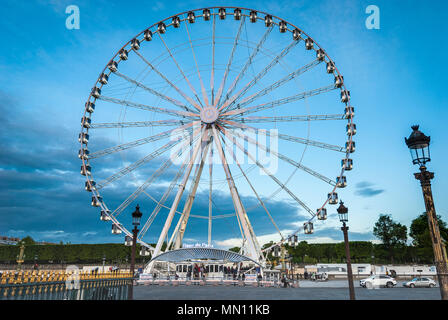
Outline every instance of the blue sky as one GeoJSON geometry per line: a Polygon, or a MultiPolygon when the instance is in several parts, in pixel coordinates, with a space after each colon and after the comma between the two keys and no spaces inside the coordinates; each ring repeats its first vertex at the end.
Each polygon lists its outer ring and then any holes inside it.
{"type": "MultiPolygon", "coordinates": [[[[78,143],[79,123],[85,101],[99,73],[119,48],[138,33],[154,23],[178,12],[215,5],[240,6],[242,1],[173,1],[170,5],[161,1],[41,1],[3,1],[0,16],[0,33],[2,40],[0,59],[0,108],[2,145],[0,159],[0,234],[20,237],[28,234],[39,240],[79,243],[88,242],[121,242],[123,238],[110,235],[110,226],[99,221],[97,210],[91,207],[89,195],[84,190],[84,180],[79,174],[78,143]],[[80,30],[68,30],[65,26],[67,5],[77,5],[80,9],[80,30]]],[[[349,207],[351,238],[357,240],[374,240],[371,230],[380,213],[392,214],[394,219],[409,226],[411,221],[424,210],[419,183],[414,178],[409,153],[402,138],[409,135],[413,124],[420,124],[422,130],[432,138],[430,170],[435,171],[433,189],[437,212],[448,221],[446,190],[448,186],[448,173],[444,164],[448,153],[445,147],[448,136],[445,124],[447,103],[445,65],[448,50],[445,38],[447,27],[445,21],[448,6],[445,1],[433,1],[430,5],[419,1],[255,1],[246,1],[243,6],[269,12],[295,24],[316,40],[332,58],[343,75],[355,107],[358,132],[355,138],[357,149],[353,156],[355,169],[347,174],[348,186],[339,193],[349,207]],[[380,8],[380,30],[370,30],[365,27],[365,8],[372,3],[380,8]]],[[[282,230],[292,230],[303,221],[290,200],[281,195],[268,203],[282,230]]],[[[323,224],[318,224],[312,237],[299,236],[302,241],[341,241],[341,235],[334,207],[330,207],[330,218],[323,224]]],[[[224,222],[217,230],[216,245],[227,246],[234,244],[239,232],[233,222],[224,222]]],[[[274,232],[265,226],[270,223],[265,218],[253,218],[254,227],[261,236],[261,242],[268,241],[274,232]]],[[[232,211],[231,200],[224,191],[215,195],[217,212],[228,213],[232,211]]],[[[202,221],[192,221],[190,241],[202,240],[206,229],[202,221]]],[[[195,210],[206,214],[208,205],[205,188],[200,189],[195,210]]],[[[121,190],[113,189],[108,194],[108,201],[115,206],[120,203],[121,190]]],[[[240,187],[246,207],[257,203],[247,188],[240,187]]],[[[268,196],[269,192],[254,170],[251,174],[264,196],[268,196]]],[[[326,190],[311,188],[305,198],[314,204],[314,193],[325,194],[326,190]]],[[[141,200],[147,215],[154,204],[141,200]]],[[[111,159],[109,163],[101,163],[103,170],[108,164],[117,166],[119,159],[111,159]]],[[[257,207],[250,215],[262,217],[263,210],[257,207]]],[[[156,198],[161,196],[163,189],[156,188],[151,191],[156,198]]],[[[138,159],[138,155],[130,153],[127,160],[138,159]]],[[[286,178],[288,173],[280,170],[279,175],[286,178]]],[[[162,224],[162,215],[154,224],[162,224]]],[[[168,178],[159,185],[170,183],[168,178]]]]}

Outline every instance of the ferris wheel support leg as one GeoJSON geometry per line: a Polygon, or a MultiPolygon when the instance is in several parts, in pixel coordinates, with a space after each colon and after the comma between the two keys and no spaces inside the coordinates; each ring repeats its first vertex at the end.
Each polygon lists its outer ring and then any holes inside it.
{"type": "Polygon", "coordinates": [[[191,188],[189,196],[186,203],[185,203],[183,212],[181,218],[180,228],[175,241],[174,249],[178,249],[181,247],[183,238],[186,228],[192,207],[202,173],[205,162],[205,156],[207,155],[211,140],[211,135],[209,141],[203,152],[200,165],[196,168],[195,176],[192,188],[191,188]]]}
{"type": "Polygon", "coordinates": [[[222,163],[226,176],[229,186],[230,191],[236,212],[239,217],[243,230],[247,240],[248,250],[248,255],[254,260],[258,262],[262,256],[261,251],[256,250],[259,246],[256,238],[251,232],[251,227],[237,190],[225,157],[224,151],[222,146],[221,141],[216,130],[215,126],[212,127],[214,139],[220,158],[221,156],[222,163]]]}
{"type": "MultiPolygon", "coordinates": [[[[155,249],[154,250],[152,257],[155,257],[159,255],[161,251],[161,248],[165,239],[172,222],[174,216],[185,189],[185,186],[191,173],[192,168],[196,159],[202,144],[202,139],[205,135],[205,131],[201,136],[201,139],[197,143],[192,155],[191,160],[187,167],[182,183],[180,185],[172,206],[171,207],[170,211],[166,220],[155,249]]],[[[150,262],[145,269],[145,272],[151,273],[153,266],[153,262],[150,262]]]]}

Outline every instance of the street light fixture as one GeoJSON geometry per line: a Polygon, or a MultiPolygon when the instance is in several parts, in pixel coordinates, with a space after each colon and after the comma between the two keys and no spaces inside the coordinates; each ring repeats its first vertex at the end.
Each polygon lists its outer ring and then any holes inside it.
{"type": "MultiPolygon", "coordinates": [[[[131,264],[130,269],[131,277],[134,278],[135,260],[136,250],[137,236],[139,231],[138,228],[142,216],[139,205],[137,205],[135,210],[132,214],[132,223],[134,226],[133,231],[132,229],[133,234],[132,241],[131,260],[131,264]]],[[[133,300],[133,285],[134,281],[132,278],[132,283],[129,288],[128,294],[128,298],[129,300],[133,300]]]]}
{"type": "Polygon", "coordinates": [[[422,189],[428,220],[429,227],[433,248],[438,277],[442,300],[448,300],[448,269],[446,252],[443,249],[443,244],[441,238],[433,199],[431,185],[431,181],[434,177],[434,173],[426,170],[426,163],[431,161],[429,145],[430,145],[430,137],[420,132],[418,124],[411,127],[413,130],[409,138],[405,138],[405,142],[410,150],[412,158],[412,162],[414,165],[418,164],[419,166],[420,172],[414,174],[415,178],[420,181],[422,189]]]}
{"type": "Polygon", "coordinates": [[[339,220],[341,221],[343,225],[341,228],[342,232],[343,230],[346,256],[347,272],[349,288],[350,300],[355,300],[355,293],[354,289],[352,269],[351,264],[349,244],[348,237],[348,231],[349,227],[345,225],[348,221],[348,208],[344,205],[342,201],[340,201],[340,204],[337,210],[339,216],[339,220]]]}

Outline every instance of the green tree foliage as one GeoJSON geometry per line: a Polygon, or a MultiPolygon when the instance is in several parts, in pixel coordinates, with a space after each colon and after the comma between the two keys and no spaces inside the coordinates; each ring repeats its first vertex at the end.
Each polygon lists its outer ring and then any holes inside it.
{"type": "Polygon", "coordinates": [[[21,241],[17,244],[20,245],[21,245],[21,242],[22,242],[26,245],[24,246],[34,245],[35,243],[35,241],[29,236],[24,237],[21,241]]]}
{"type": "Polygon", "coordinates": [[[394,258],[397,252],[399,252],[405,248],[407,240],[407,227],[393,220],[390,215],[380,214],[378,221],[374,224],[373,234],[382,241],[383,246],[389,253],[390,259],[393,264],[394,258]]]}
{"type": "MultiPolygon", "coordinates": [[[[415,247],[415,255],[419,261],[426,263],[432,263],[434,258],[432,243],[430,236],[429,229],[427,214],[423,213],[413,220],[411,224],[410,231],[410,237],[412,238],[412,242],[415,247]]],[[[446,222],[443,221],[440,216],[437,216],[440,234],[443,239],[448,241],[448,228],[446,222]]]]}
{"type": "Polygon", "coordinates": [[[240,247],[234,247],[232,248],[231,248],[228,250],[234,252],[239,253],[240,249],[240,247]]]}

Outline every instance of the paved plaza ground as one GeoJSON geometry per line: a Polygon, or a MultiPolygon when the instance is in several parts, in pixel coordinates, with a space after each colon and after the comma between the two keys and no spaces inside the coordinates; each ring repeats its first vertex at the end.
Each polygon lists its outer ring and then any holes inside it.
{"type": "MultiPolygon", "coordinates": [[[[227,286],[184,286],[182,285],[177,287],[152,285],[142,285],[134,287],[134,299],[139,300],[330,300],[334,300],[349,299],[347,281],[333,280],[335,281],[322,282],[318,283],[309,281],[300,281],[300,288],[270,288],[227,286]]],[[[359,287],[359,284],[355,283],[355,290],[356,298],[360,300],[441,300],[439,288],[403,288],[400,283],[394,288],[367,289],[359,287]]]]}

